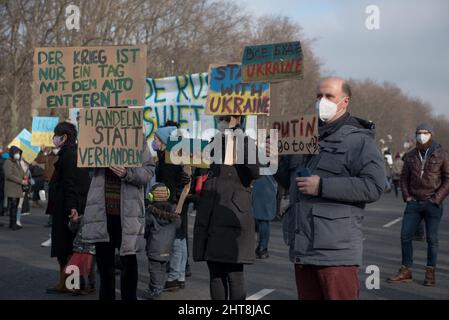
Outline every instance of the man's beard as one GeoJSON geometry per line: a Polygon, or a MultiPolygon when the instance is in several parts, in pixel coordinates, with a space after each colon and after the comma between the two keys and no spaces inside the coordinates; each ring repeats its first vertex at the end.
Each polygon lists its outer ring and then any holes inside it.
{"type": "Polygon", "coordinates": [[[431,147],[432,143],[432,139],[428,139],[430,140],[425,143],[426,144],[420,144],[418,141],[416,144],[417,149],[422,150],[426,150],[431,147]]]}

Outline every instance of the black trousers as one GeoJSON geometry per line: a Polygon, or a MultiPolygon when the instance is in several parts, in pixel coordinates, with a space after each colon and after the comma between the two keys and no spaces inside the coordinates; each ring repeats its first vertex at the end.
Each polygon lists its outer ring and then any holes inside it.
{"type": "Polygon", "coordinates": [[[244,275],[244,265],[242,264],[217,262],[207,261],[210,275],[210,294],[212,300],[245,300],[246,294],[244,275]]]}
{"type": "Polygon", "coordinates": [[[19,198],[12,198],[8,197],[7,206],[8,204],[9,220],[9,228],[14,228],[12,227],[16,226],[17,216],[17,211],[19,202],[19,198]]]}
{"type": "MultiPolygon", "coordinates": [[[[120,248],[121,242],[121,225],[120,216],[107,215],[107,227],[110,239],[110,242],[104,242],[96,243],[96,258],[98,269],[100,276],[100,281],[99,300],[115,300],[115,249],[120,248]]],[[[120,280],[121,296],[122,300],[137,300],[138,267],[136,254],[120,257],[123,268],[121,271],[120,280]]]]}

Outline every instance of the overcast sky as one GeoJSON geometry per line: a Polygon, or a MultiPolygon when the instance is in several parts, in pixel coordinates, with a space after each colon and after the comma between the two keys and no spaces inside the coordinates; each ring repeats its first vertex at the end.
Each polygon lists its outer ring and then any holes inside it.
{"type": "Polygon", "coordinates": [[[306,37],[316,39],[313,47],[315,53],[324,63],[323,71],[347,78],[351,77],[358,79],[370,78],[380,82],[387,81],[397,84],[406,93],[412,96],[421,98],[431,104],[436,115],[444,114],[449,120],[449,0],[276,0],[241,0],[240,3],[253,13],[257,15],[280,13],[289,16],[301,25],[306,37]],[[368,15],[365,10],[368,5],[377,5],[380,10],[380,30],[369,31],[364,25],[368,15]]]}

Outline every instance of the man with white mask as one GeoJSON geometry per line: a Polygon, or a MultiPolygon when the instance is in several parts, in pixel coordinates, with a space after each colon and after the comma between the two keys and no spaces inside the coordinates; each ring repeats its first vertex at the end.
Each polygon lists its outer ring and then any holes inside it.
{"type": "Polygon", "coordinates": [[[290,200],[290,209],[285,214],[283,221],[284,241],[288,244],[290,259],[295,265],[295,272],[298,298],[302,300],[358,300],[359,288],[358,267],[362,264],[363,244],[362,223],[365,205],[378,200],[383,193],[385,178],[383,159],[375,143],[373,123],[351,116],[347,111],[351,98],[351,89],[347,82],[338,78],[326,78],[320,82],[317,92],[316,108],[319,118],[319,131],[320,153],[316,155],[294,155],[281,158],[278,173],[274,176],[282,186],[289,188],[290,200]]]}
{"type": "Polygon", "coordinates": [[[397,274],[387,280],[391,283],[406,283],[412,281],[413,248],[412,243],[413,237],[421,221],[425,221],[427,248],[427,261],[424,286],[435,286],[435,272],[438,250],[438,231],[443,211],[443,202],[449,193],[449,153],[440,146],[433,138],[433,127],[426,123],[421,123],[416,130],[416,148],[406,154],[400,182],[404,201],[407,203],[403,218],[401,234],[402,258],[402,266],[397,274]]]}

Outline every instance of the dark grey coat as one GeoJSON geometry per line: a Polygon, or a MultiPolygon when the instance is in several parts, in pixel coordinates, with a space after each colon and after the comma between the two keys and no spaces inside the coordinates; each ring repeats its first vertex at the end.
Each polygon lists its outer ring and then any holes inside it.
{"type": "MultiPolygon", "coordinates": [[[[250,187],[253,180],[259,178],[259,166],[255,164],[248,164],[246,159],[244,164],[228,166],[212,164],[209,171],[209,177],[204,184],[203,191],[200,199],[194,226],[193,247],[193,257],[195,261],[208,261],[249,264],[255,261],[255,229],[251,203],[251,192],[250,187]]],[[[248,139],[248,143],[254,144],[254,140],[248,139]]]]}
{"type": "Polygon", "coordinates": [[[284,185],[289,184],[290,198],[290,208],[286,213],[283,220],[284,239],[288,246],[291,261],[298,264],[327,266],[362,265],[363,239],[361,229],[365,204],[379,200],[383,191],[385,178],[384,163],[374,139],[374,129],[360,128],[350,125],[343,125],[341,128],[320,142],[320,154],[312,157],[298,156],[290,156],[283,159],[280,164],[278,181],[284,185]],[[322,191],[321,196],[306,196],[300,193],[295,180],[297,171],[306,166],[311,170],[312,175],[320,175],[322,182],[322,191]],[[285,177],[290,180],[287,184],[285,177]]]}
{"type": "MultiPolygon", "coordinates": [[[[162,262],[169,260],[172,251],[176,233],[176,229],[180,227],[181,223],[180,217],[176,217],[176,219],[164,219],[153,214],[151,210],[151,206],[146,207],[145,226],[145,232],[144,237],[146,240],[146,247],[147,257],[150,259],[162,262]]],[[[168,202],[157,203],[157,202],[152,204],[158,209],[174,215],[174,205],[168,202]]]]}

